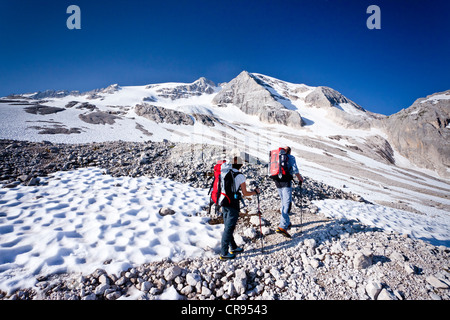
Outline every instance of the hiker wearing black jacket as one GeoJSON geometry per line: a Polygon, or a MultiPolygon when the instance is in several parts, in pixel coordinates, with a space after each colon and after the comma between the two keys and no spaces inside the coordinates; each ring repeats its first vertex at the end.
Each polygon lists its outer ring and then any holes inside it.
{"type": "Polygon", "coordinates": [[[257,195],[261,191],[257,188],[253,191],[248,191],[246,185],[246,177],[238,171],[244,163],[240,157],[234,157],[231,163],[231,169],[234,179],[235,189],[239,194],[231,200],[230,206],[222,206],[222,210],[224,222],[224,230],[221,242],[221,251],[220,260],[226,260],[235,258],[235,254],[238,253],[243,252],[243,248],[238,247],[234,240],[233,234],[239,217],[240,205],[240,195],[239,190],[241,191],[243,196],[248,196],[257,195]]]}

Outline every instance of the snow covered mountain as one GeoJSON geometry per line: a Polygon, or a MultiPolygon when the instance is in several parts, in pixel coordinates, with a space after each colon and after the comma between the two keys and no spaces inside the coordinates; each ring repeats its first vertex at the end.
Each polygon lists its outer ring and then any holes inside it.
{"type": "MultiPolygon", "coordinates": [[[[443,270],[448,250],[425,246],[425,242],[448,246],[450,225],[449,134],[450,91],[435,94],[418,100],[409,108],[389,117],[368,111],[332,88],[291,83],[260,74],[244,71],[229,82],[218,85],[204,78],[188,83],[164,83],[139,86],[121,86],[117,84],[87,92],[50,90],[0,98],[0,139],[61,143],[57,145],[45,142],[37,144],[3,140],[0,156],[0,182],[15,178],[7,188],[0,188],[0,299],[20,288],[42,288],[41,294],[52,287],[49,275],[63,272],[92,273],[99,268],[105,269],[123,289],[111,290],[100,279],[98,287],[80,291],[79,296],[85,299],[137,298],[143,294],[179,296],[169,275],[164,274],[166,286],[151,288],[150,280],[133,289],[124,288],[129,281],[119,276],[127,269],[130,276],[143,264],[167,258],[176,260],[188,257],[215,257],[220,244],[221,226],[206,223],[207,218],[197,215],[208,201],[207,189],[191,186],[187,183],[193,177],[203,184],[205,168],[219,158],[238,152],[251,162],[267,162],[268,150],[289,144],[305,181],[303,200],[313,193],[315,200],[306,199],[307,221],[294,214],[296,230],[288,248],[303,268],[292,269],[291,256],[286,261],[280,253],[276,234],[267,234],[268,245],[275,250],[262,255],[255,254],[255,243],[242,241],[249,253],[237,261],[276,266],[283,270],[303,270],[305,285],[314,284],[318,276],[319,260],[323,261],[325,279],[350,279],[351,267],[367,248],[372,248],[374,268],[360,281],[337,286],[341,292],[347,285],[353,297],[366,299],[365,293],[353,288],[365,288],[369,296],[373,291],[372,277],[381,277],[392,289],[397,288],[398,276],[404,274],[401,290],[410,281],[414,292],[431,282],[435,286],[446,288],[437,278],[430,278],[429,274],[442,278],[441,273],[431,269],[443,270]],[[315,239],[322,239],[323,254],[315,259],[315,239]],[[345,200],[330,196],[333,189],[352,196],[345,200]],[[363,229],[359,223],[387,230],[386,234],[363,229]],[[173,215],[163,216],[160,211],[166,206],[174,208],[173,215]],[[409,263],[417,264],[424,274],[410,280],[417,267],[409,263]],[[53,172],[51,177],[34,177],[37,172],[53,172]],[[313,212],[337,219],[332,224],[313,212]],[[150,141],[173,141],[175,144],[146,142],[150,141]],[[424,241],[415,243],[404,234],[424,241]]],[[[264,190],[261,205],[265,218],[274,225],[278,218],[276,191],[272,183],[265,179],[264,165],[252,165],[250,178],[258,178],[264,190]]],[[[325,296],[302,284],[298,292],[334,298],[333,294],[325,296]]],[[[297,291],[290,286],[282,299],[291,299],[297,291]]],[[[271,286],[267,286],[261,297],[272,297],[271,286]]],[[[213,295],[226,297],[224,289],[217,288],[213,295]]],[[[201,289],[198,294],[212,292],[201,289]]],[[[248,207],[253,211],[254,201],[248,207]]]]}
{"type": "Polygon", "coordinates": [[[217,85],[203,77],[191,83],[164,83],[139,86],[120,86],[115,84],[108,87],[87,92],[49,91],[8,96],[0,100],[0,138],[33,141],[48,141],[60,143],[82,143],[118,140],[129,141],[168,141],[191,143],[198,147],[205,143],[222,145],[225,151],[238,150],[254,160],[267,161],[268,151],[281,145],[290,145],[304,174],[333,186],[350,190],[373,202],[421,213],[450,212],[449,153],[449,91],[420,99],[410,108],[389,117],[368,111],[332,88],[291,83],[260,74],[244,71],[229,82],[217,85]]]}

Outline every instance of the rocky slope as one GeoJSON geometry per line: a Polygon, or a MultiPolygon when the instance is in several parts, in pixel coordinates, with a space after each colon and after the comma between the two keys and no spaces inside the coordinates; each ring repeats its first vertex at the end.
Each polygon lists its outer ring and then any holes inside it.
{"type": "MultiPolygon", "coordinates": [[[[401,235],[366,226],[355,220],[329,219],[318,212],[312,201],[319,199],[348,199],[356,201],[365,201],[361,196],[334,188],[306,176],[301,202],[295,197],[292,219],[293,226],[290,231],[294,238],[289,240],[273,232],[279,220],[279,202],[274,184],[262,174],[266,169],[264,164],[248,164],[242,167],[250,185],[258,184],[263,191],[261,198],[261,209],[263,213],[264,252],[262,253],[255,199],[248,199],[235,232],[237,243],[245,247],[245,252],[233,261],[223,262],[216,259],[188,259],[180,261],[163,261],[136,266],[119,274],[108,274],[100,268],[91,275],[63,274],[39,277],[35,287],[21,289],[10,296],[0,292],[1,299],[81,299],[85,300],[106,299],[155,299],[163,297],[186,299],[405,299],[449,299],[450,272],[448,268],[450,253],[447,247],[439,247],[401,235]]],[[[1,179],[7,188],[19,184],[40,185],[39,177],[56,171],[91,166],[104,167],[111,175],[150,176],[161,176],[200,187],[208,187],[210,183],[207,173],[217,157],[222,157],[222,147],[152,142],[142,143],[115,142],[71,145],[0,140],[1,179]]],[[[219,217],[212,216],[211,223],[220,223],[219,217]]],[[[205,207],[198,215],[208,215],[205,207]]]]}
{"type": "Polygon", "coordinates": [[[424,167],[437,172],[443,177],[450,178],[450,131],[449,127],[450,121],[450,90],[433,94],[424,98],[417,99],[410,107],[390,116],[385,119],[381,120],[381,126],[386,133],[391,144],[401,154],[420,167],[424,167]]]}
{"type": "Polygon", "coordinates": [[[345,127],[370,129],[371,121],[382,116],[367,111],[332,88],[322,86],[316,87],[311,87],[301,84],[293,84],[260,74],[243,71],[236,78],[224,85],[222,89],[214,98],[212,102],[217,105],[225,107],[229,104],[237,105],[243,112],[252,115],[257,115],[262,122],[282,124],[297,129],[309,123],[303,116],[299,106],[306,106],[324,109],[328,118],[345,127]]]}
{"type": "MultiPolygon", "coordinates": [[[[217,259],[188,259],[176,262],[168,260],[136,266],[118,275],[109,274],[100,268],[91,275],[68,274],[40,277],[34,288],[25,288],[3,299],[95,300],[136,299],[159,299],[163,296],[177,299],[264,300],[288,300],[297,299],[320,300],[449,300],[450,273],[447,268],[449,255],[448,248],[436,247],[398,235],[369,228],[354,221],[331,221],[319,215],[308,212],[304,217],[302,232],[296,232],[292,241],[275,234],[264,236],[264,253],[260,251],[259,238],[253,242],[244,239],[246,251],[233,261],[223,262],[217,259]]],[[[237,233],[248,227],[241,217],[237,233]]]]}
{"type": "Polygon", "coordinates": [[[279,95],[275,95],[270,89],[274,89],[269,84],[261,80],[256,76],[244,71],[222,88],[222,89],[214,98],[212,102],[219,106],[225,106],[229,104],[235,105],[245,113],[251,115],[257,115],[261,121],[274,124],[283,124],[295,128],[299,128],[304,125],[300,113],[287,109],[283,104],[279,102],[279,99],[287,99],[279,95]]]}
{"type": "MultiPolygon", "coordinates": [[[[202,77],[190,84],[181,84],[169,87],[169,88],[162,86],[156,86],[157,90],[156,91],[158,96],[164,98],[170,98],[171,100],[184,99],[194,96],[200,96],[203,94],[212,94],[216,91],[214,82],[203,77],[202,77]]],[[[150,89],[154,87],[153,85],[149,85],[145,88],[150,89]]]]}

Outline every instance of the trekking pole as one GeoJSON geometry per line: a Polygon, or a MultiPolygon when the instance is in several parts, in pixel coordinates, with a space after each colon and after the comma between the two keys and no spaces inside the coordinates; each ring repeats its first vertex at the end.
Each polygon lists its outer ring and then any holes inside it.
{"type": "Polygon", "coordinates": [[[300,182],[299,186],[300,196],[300,208],[301,214],[300,229],[300,233],[302,233],[303,216],[303,212],[302,199],[302,185],[300,182]]]}
{"type": "Polygon", "coordinates": [[[264,253],[263,236],[262,229],[261,214],[260,206],[259,193],[257,193],[257,197],[258,211],[260,226],[260,233],[261,249],[261,253],[264,253]]]}

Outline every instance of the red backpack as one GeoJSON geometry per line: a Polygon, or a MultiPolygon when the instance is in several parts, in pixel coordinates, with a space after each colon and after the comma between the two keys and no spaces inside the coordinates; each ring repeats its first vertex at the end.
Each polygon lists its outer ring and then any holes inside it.
{"type": "Polygon", "coordinates": [[[284,148],[279,148],[269,152],[269,164],[268,171],[269,169],[268,175],[273,179],[278,180],[276,179],[289,178],[290,177],[288,162],[288,156],[284,148]]]}
{"type": "Polygon", "coordinates": [[[211,213],[211,207],[214,202],[215,206],[216,215],[220,206],[228,207],[239,206],[239,202],[241,199],[239,191],[240,187],[236,190],[235,185],[235,177],[241,172],[233,172],[230,164],[226,163],[226,160],[219,160],[214,167],[214,178],[208,194],[211,194],[209,208],[208,213],[211,213]]]}
{"type": "Polygon", "coordinates": [[[221,194],[221,185],[220,181],[221,169],[222,164],[226,163],[226,160],[219,160],[215,166],[214,167],[214,179],[212,185],[210,189],[211,196],[211,200],[217,205],[219,204],[219,198],[221,194]]]}

